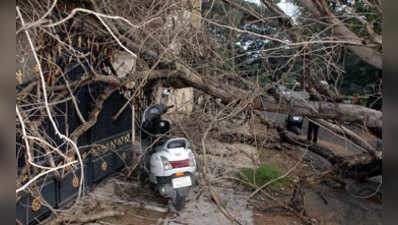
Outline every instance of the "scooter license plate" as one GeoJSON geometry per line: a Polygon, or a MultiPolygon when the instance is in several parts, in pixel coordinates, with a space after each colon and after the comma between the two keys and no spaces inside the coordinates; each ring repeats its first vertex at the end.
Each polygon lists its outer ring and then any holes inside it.
{"type": "Polygon", "coordinates": [[[180,188],[185,187],[193,185],[192,184],[190,176],[182,176],[184,177],[173,178],[172,180],[173,188],[180,188]]]}
{"type": "Polygon", "coordinates": [[[300,120],[300,117],[296,116],[293,116],[293,120],[298,121],[300,120]]]}

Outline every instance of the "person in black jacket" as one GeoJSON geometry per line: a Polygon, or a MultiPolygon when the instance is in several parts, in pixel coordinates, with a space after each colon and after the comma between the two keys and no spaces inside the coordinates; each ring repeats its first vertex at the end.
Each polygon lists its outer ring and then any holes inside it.
{"type": "Polygon", "coordinates": [[[318,140],[319,126],[311,121],[309,121],[308,124],[307,141],[311,142],[312,141],[313,143],[317,143],[318,140]]]}
{"type": "MultiPolygon", "coordinates": [[[[317,143],[318,139],[319,127],[318,125],[309,120],[308,123],[307,137],[307,141],[310,142],[317,143]]],[[[310,96],[309,100],[311,101],[315,101],[318,99],[312,94],[310,94],[310,96]]]]}

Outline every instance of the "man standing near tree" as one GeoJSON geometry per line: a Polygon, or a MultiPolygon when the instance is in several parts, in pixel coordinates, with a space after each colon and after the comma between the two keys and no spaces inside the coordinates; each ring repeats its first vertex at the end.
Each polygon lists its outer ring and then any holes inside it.
{"type": "Polygon", "coordinates": [[[311,121],[309,121],[308,124],[307,141],[310,142],[312,141],[313,143],[317,143],[318,139],[319,127],[320,126],[316,124],[311,121]]]}
{"type": "MultiPolygon", "coordinates": [[[[319,127],[320,126],[309,120],[308,122],[307,139],[308,142],[312,142],[311,141],[316,144],[318,140],[319,127]]],[[[311,94],[310,101],[314,101],[317,99],[312,95],[311,94]]]]}
{"type": "MultiPolygon", "coordinates": [[[[307,139],[308,142],[312,142],[316,144],[318,140],[319,127],[320,126],[309,120],[308,122],[307,139]]],[[[312,88],[310,92],[310,96],[309,100],[312,101],[318,101],[323,99],[321,98],[325,96],[323,96],[314,89],[312,88]]],[[[328,88],[328,83],[322,79],[321,84],[324,85],[324,88],[328,88]]]]}

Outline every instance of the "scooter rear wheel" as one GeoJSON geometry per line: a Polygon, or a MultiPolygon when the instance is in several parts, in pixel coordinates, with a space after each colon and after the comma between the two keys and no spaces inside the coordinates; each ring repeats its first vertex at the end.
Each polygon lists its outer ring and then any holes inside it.
{"type": "Polygon", "coordinates": [[[173,202],[173,204],[175,208],[177,211],[181,211],[185,206],[185,196],[181,193],[179,189],[177,189],[176,192],[176,197],[173,202]]]}

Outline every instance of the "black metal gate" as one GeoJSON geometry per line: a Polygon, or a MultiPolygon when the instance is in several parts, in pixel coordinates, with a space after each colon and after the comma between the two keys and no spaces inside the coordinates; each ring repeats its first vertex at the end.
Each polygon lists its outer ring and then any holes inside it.
{"type": "MultiPolygon", "coordinates": [[[[97,184],[105,178],[115,172],[120,170],[131,163],[133,155],[133,149],[131,133],[132,125],[132,114],[131,107],[128,107],[120,114],[116,120],[112,118],[126,102],[126,98],[119,92],[114,92],[104,103],[102,111],[98,116],[97,123],[80,137],[78,141],[78,146],[81,146],[80,151],[82,157],[84,161],[84,192],[91,190],[95,184],[97,184]]],[[[51,214],[51,208],[57,209],[65,207],[69,203],[77,197],[80,179],[80,166],[77,166],[58,170],[62,177],[58,179],[51,173],[29,186],[30,191],[18,196],[16,203],[16,217],[19,222],[23,224],[36,224],[51,214]]],[[[55,117],[59,129],[63,132],[68,131],[69,133],[78,127],[81,123],[73,106],[71,100],[57,106],[55,117]],[[67,114],[67,119],[63,115],[67,114]]],[[[82,86],[76,93],[76,97],[83,117],[87,118],[96,98],[105,86],[101,84],[82,86]]],[[[17,137],[17,146],[18,168],[18,176],[25,165],[24,158],[24,154],[22,149],[23,143],[21,137],[17,137]]],[[[61,141],[55,134],[50,124],[47,124],[47,133],[51,134],[56,143],[60,145],[61,141]]],[[[56,158],[56,163],[62,163],[61,159],[56,158]]],[[[139,120],[140,116],[138,111],[135,117],[139,120]]],[[[61,150],[66,152],[66,148],[62,145],[61,150]]],[[[139,106],[137,111],[142,109],[139,106]]]]}

